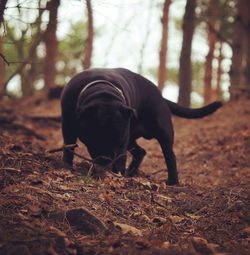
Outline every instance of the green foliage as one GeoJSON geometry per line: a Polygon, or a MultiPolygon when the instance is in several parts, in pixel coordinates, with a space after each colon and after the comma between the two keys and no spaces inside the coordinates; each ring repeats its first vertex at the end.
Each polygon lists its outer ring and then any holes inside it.
{"type": "Polygon", "coordinates": [[[198,24],[204,22],[216,22],[218,27],[217,30],[220,35],[224,38],[229,41],[231,41],[233,36],[233,24],[236,13],[236,5],[235,7],[236,1],[234,0],[220,0],[216,1],[206,0],[198,0],[196,14],[197,14],[197,18],[198,24]]]}
{"type": "Polygon", "coordinates": [[[82,181],[86,184],[88,185],[99,186],[100,186],[100,183],[91,176],[89,175],[83,175],[81,176],[77,176],[75,177],[77,182],[82,181]]]}
{"type": "MultiPolygon", "coordinates": [[[[6,68],[6,80],[13,76],[18,68],[22,63],[27,61],[27,63],[18,74],[21,76],[21,91],[16,95],[27,95],[32,94],[36,87],[36,83],[43,81],[43,66],[45,51],[43,41],[43,35],[45,29],[41,13],[39,18],[38,16],[34,22],[34,23],[21,26],[17,26],[21,21],[10,22],[6,21],[5,25],[6,29],[6,33],[4,39],[3,52],[7,60],[11,62],[16,62],[18,63],[13,63],[6,68]],[[31,58],[31,48],[35,45],[35,50],[31,58]]],[[[82,70],[82,64],[81,62],[84,57],[84,46],[86,42],[87,34],[87,22],[79,22],[75,24],[71,23],[70,32],[67,36],[59,41],[58,57],[57,64],[58,75],[56,80],[57,84],[65,84],[66,81],[76,73],[82,70]]]]}
{"type": "Polygon", "coordinates": [[[192,91],[194,91],[198,93],[198,94],[202,96],[203,94],[203,85],[204,69],[204,63],[199,61],[195,61],[197,62],[192,62],[192,91]]]}
{"type": "Polygon", "coordinates": [[[87,38],[87,23],[82,21],[75,24],[71,23],[70,29],[70,33],[63,39],[59,43],[58,63],[57,67],[58,71],[58,79],[57,79],[59,84],[64,84],[66,80],[73,76],[76,72],[82,71],[82,61],[84,58],[84,50],[87,38]]]}

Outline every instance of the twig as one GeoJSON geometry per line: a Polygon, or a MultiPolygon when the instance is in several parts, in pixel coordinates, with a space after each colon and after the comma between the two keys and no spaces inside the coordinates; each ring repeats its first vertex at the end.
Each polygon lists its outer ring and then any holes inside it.
{"type": "Polygon", "coordinates": [[[4,61],[7,65],[10,65],[10,63],[3,54],[0,53],[0,56],[4,61]]]}
{"type": "Polygon", "coordinates": [[[63,151],[63,149],[74,149],[79,146],[76,144],[70,144],[68,145],[63,145],[62,147],[54,149],[48,151],[48,153],[53,153],[61,151],[63,151]]]}
{"type": "Polygon", "coordinates": [[[34,62],[20,61],[8,61],[5,56],[1,53],[0,52],[0,56],[8,66],[11,64],[43,64],[40,62],[34,62]]]}
{"type": "Polygon", "coordinates": [[[203,212],[207,209],[207,206],[205,206],[203,207],[194,213],[192,214],[196,216],[197,215],[198,215],[203,212]]]}
{"type": "Polygon", "coordinates": [[[154,199],[153,194],[151,196],[151,202],[155,203],[155,204],[159,205],[159,206],[164,208],[167,209],[167,206],[159,202],[154,199]]]}
{"type": "Polygon", "coordinates": [[[90,168],[89,168],[87,176],[90,176],[92,173],[94,168],[94,164],[91,164],[90,168]]]}
{"type": "Polygon", "coordinates": [[[12,171],[20,173],[22,171],[19,169],[7,167],[2,167],[4,168],[0,168],[0,170],[8,171],[12,171]]]}
{"type": "Polygon", "coordinates": [[[215,33],[216,37],[220,40],[228,44],[231,48],[233,47],[231,42],[224,37],[211,23],[212,22],[207,21],[206,23],[210,30],[214,33],[215,33]]]}
{"type": "Polygon", "coordinates": [[[150,174],[152,175],[156,175],[162,172],[166,172],[166,170],[162,169],[156,171],[152,173],[150,174]]]}
{"type": "MultiPolygon", "coordinates": [[[[76,144],[71,144],[69,145],[63,145],[62,147],[54,149],[48,151],[48,153],[53,153],[57,152],[62,151],[65,149],[69,151],[78,157],[83,159],[91,163],[91,165],[88,171],[88,175],[92,175],[91,174],[97,161],[99,157],[92,159],[90,159],[77,153],[74,151],[72,150],[79,146],[76,144]]],[[[101,156],[102,159],[105,159],[110,161],[110,163],[105,166],[108,167],[115,163],[120,157],[124,156],[124,154],[122,154],[113,160],[108,157],[101,156]]],[[[108,169],[104,169],[112,175],[116,177],[121,178],[122,176],[113,172],[108,169]]]]}

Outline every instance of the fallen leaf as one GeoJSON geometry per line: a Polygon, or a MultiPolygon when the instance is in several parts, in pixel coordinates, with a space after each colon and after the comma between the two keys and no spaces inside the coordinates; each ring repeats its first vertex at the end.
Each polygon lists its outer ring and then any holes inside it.
{"type": "Polygon", "coordinates": [[[112,199],[110,195],[106,193],[101,194],[99,197],[101,200],[101,201],[106,202],[110,205],[114,206],[112,205],[114,204],[112,199]]]}
{"type": "Polygon", "coordinates": [[[37,205],[30,205],[28,206],[30,215],[34,216],[38,216],[41,215],[42,209],[37,205]]]}
{"type": "Polygon", "coordinates": [[[126,224],[115,222],[114,223],[115,226],[120,228],[123,234],[128,234],[126,233],[130,232],[134,235],[138,236],[142,236],[142,234],[141,230],[138,229],[132,226],[126,224]]]}
{"type": "Polygon", "coordinates": [[[176,224],[176,223],[180,223],[183,219],[184,221],[184,217],[179,217],[181,216],[172,215],[174,216],[169,216],[169,217],[172,221],[172,222],[176,224]]]}
{"type": "Polygon", "coordinates": [[[166,201],[169,203],[172,203],[173,201],[174,200],[170,197],[159,194],[158,194],[154,197],[157,197],[166,201]]]}
{"type": "Polygon", "coordinates": [[[185,211],[185,215],[192,219],[198,219],[202,216],[200,216],[194,214],[190,214],[186,212],[185,211]]]}

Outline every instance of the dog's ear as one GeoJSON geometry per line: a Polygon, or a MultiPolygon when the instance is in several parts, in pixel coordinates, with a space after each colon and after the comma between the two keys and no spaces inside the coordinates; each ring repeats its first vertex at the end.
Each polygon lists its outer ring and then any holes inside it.
{"type": "Polygon", "coordinates": [[[131,118],[137,118],[137,113],[135,109],[131,107],[127,106],[122,106],[121,109],[121,111],[126,117],[131,118]]]}

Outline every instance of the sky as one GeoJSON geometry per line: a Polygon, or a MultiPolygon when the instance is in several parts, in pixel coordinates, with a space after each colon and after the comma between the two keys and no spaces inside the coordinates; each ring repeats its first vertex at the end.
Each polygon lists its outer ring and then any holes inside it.
{"type": "MultiPolygon", "coordinates": [[[[160,18],[162,15],[162,10],[163,0],[92,0],[94,20],[94,28],[97,36],[94,39],[94,49],[92,63],[92,67],[123,67],[138,73],[143,51],[143,62],[141,68],[141,73],[156,84],[157,82],[151,74],[149,70],[158,66],[159,56],[159,48],[161,37],[161,27],[160,18]]],[[[169,19],[168,52],[167,57],[167,66],[178,68],[182,41],[182,32],[175,27],[174,19],[181,19],[184,14],[186,0],[173,0],[170,6],[169,19]]],[[[62,39],[67,36],[70,28],[70,22],[76,22],[80,20],[86,20],[86,2],[83,0],[61,0],[58,16],[58,25],[57,34],[58,38],[62,39]]],[[[196,28],[192,46],[192,60],[204,61],[208,50],[205,33],[196,28]]],[[[178,91],[178,87],[174,84],[168,83],[162,95],[173,101],[177,101],[178,91]]],[[[223,64],[226,71],[230,65],[230,49],[224,46],[224,53],[228,59],[225,60],[223,64]]],[[[22,2],[30,6],[34,4],[35,0],[23,0],[22,2]]],[[[223,85],[226,91],[228,85],[228,75],[224,76],[225,81],[223,85]]],[[[195,99],[201,103],[201,99],[196,94],[195,99]]],[[[15,0],[9,0],[14,6],[15,0]]]]}

